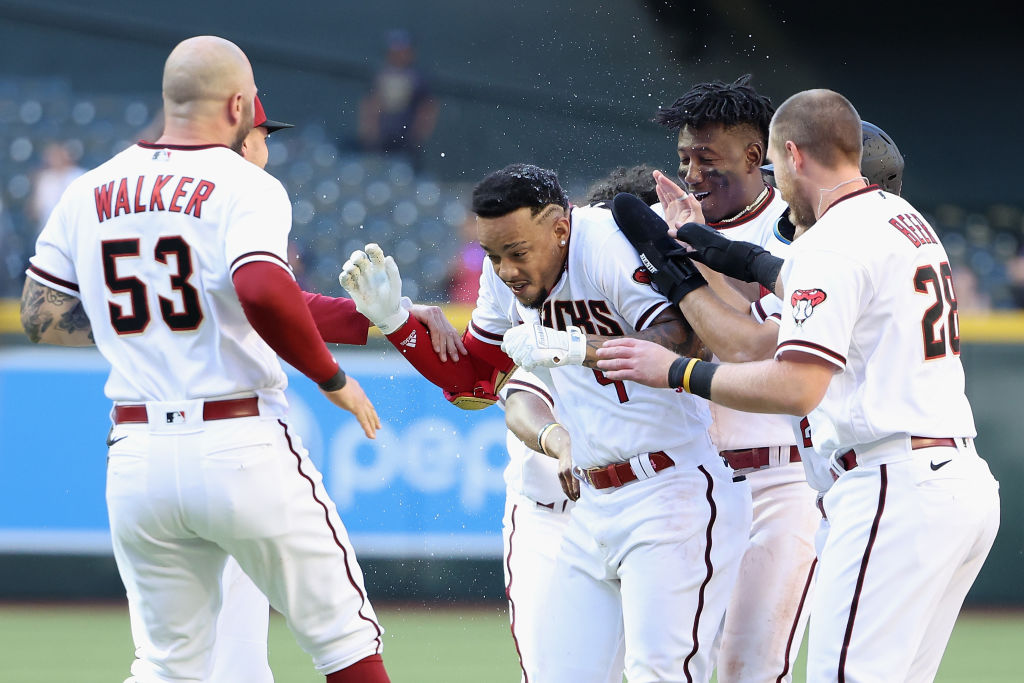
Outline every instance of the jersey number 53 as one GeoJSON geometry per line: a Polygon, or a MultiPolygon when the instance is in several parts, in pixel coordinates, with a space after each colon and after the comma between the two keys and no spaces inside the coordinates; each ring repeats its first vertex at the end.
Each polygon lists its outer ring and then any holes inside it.
{"type": "MultiPolygon", "coordinates": [[[[146,329],[151,319],[146,284],[136,276],[118,275],[118,259],[140,258],[140,244],[138,239],[118,239],[101,242],[104,278],[108,289],[113,294],[130,294],[131,312],[126,314],[122,305],[108,302],[111,324],[119,335],[140,333],[146,329]]],[[[181,236],[164,236],[157,241],[153,256],[156,261],[168,265],[168,275],[171,288],[180,294],[180,308],[170,299],[160,296],[158,300],[161,317],[172,331],[185,331],[197,329],[203,319],[197,290],[188,281],[193,273],[191,249],[181,236]],[[168,259],[174,256],[174,265],[172,270],[168,259]]]]}

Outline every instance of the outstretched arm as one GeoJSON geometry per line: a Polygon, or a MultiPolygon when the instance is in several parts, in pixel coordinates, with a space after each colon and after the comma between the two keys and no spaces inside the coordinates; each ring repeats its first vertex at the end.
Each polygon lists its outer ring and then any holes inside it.
{"type": "Polygon", "coordinates": [[[444,390],[446,398],[462,409],[477,409],[487,407],[497,401],[497,392],[515,366],[497,345],[481,341],[467,330],[462,339],[463,357],[453,354],[447,361],[432,352],[431,346],[425,342],[432,338],[428,328],[401,307],[401,278],[393,259],[385,256],[377,244],[368,244],[365,251],[355,251],[343,267],[339,279],[356,303],[357,309],[375,324],[402,355],[427,379],[444,390]]]}
{"type": "Polygon", "coordinates": [[[26,277],[20,307],[21,324],[32,343],[44,343],[62,346],[75,347],[91,346],[95,344],[90,321],[85,312],[80,299],[44,285],[30,277],[26,277]]]}
{"type": "Polygon", "coordinates": [[[624,339],[611,341],[599,350],[599,367],[610,380],[628,380],[659,388],[679,388],[724,406],[747,412],[786,414],[797,416],[807,415],[820,403],[837,368],[831,363],[812,355],[799,352],[790,352],[779,358],[748,363],[724,364],[711,363],[676,355],[650,342],[624,339]]]}

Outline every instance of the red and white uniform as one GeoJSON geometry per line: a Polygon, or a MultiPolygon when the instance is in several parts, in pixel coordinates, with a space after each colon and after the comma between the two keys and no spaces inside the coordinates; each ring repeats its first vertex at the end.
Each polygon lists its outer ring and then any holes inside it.
{"type": "Polygon", "coordinates": [[[318,382],[328,381],[338,368],[323,345],[287,266],[287,241],[291,220],[289,199],[278,181],[224,146],[172,146],[138,143],[77,180],[67,191],[40,236],[28,276],[81,299],[99,349],[112,366],[105,393],[115,402],[107,478],[107,498],[115,555],[128,594],[139,658],[132,667],[133,681],[207,680],[211,673],[211,650],[226,558],[229,553],[277,609],[286,615],[298,641],[322,673],[334,672],[381,651],[381,634],[343,524],[300,440],[286,425],[285,377],[277,355],[301,350],[287,360],[318,382]],[[308,338],[287,340],[298,328],[290,323],[275,331],[260,323],[260,334],[253,326],[262,312],[243,310],[255,273],[257,282],[279,279],[293,288],[308,338]],[[243,405],[242,417],[225,407],[243,405]]]}
{"type": "MultiPolygon", "coordinates": [[[[723,683],[793,680],[793,665],[806,627],[815,561],[814,536],[821,516],[814,505],[814,491],[808,486],[794,441],[791,419],[786,416],[743,412],[710,403],[713,422],[709,431],[716,447],[748,481],[751,490],[753,515],[749,542],[739,569],[739,576],[727,609],[717,661],[717,678],[723,683]],[[752,462],[763,469],[749,470],[752,462]]],[[[774,187],[767,187],[757,203],[738,217],[711,225],[731,239],[754,243],[785,259],[789,244],[775,228],[788,206],[774,187]]],[[[761,322],[776,325],[779,317],[762,316],[756,303],[751,313],[761,322]]],[[[779,298],[769,295],[780,306],[779,298]]]]}
{"type": "MultiPolygon", "coordinates": [[[[567,526],[574,503],[566,497],[559,482],[556,459],[528,448],[510,429],[506,436],[509,463],[504,472],[506,487],[506,503],[503,523],[504,571],[512,634],[523,675],[522,680],[527,683],[526,670],[536,669],[537,639],[547,637],[548,607],[543,601],[544,587],[551,579],[564,532],[567,526]]],[[[519,369],[505,385],[503,395],[522,390],[543,400],[554,413],[556,408],[547,389],[534,375],[519,369]]],[[[621,647],[607,676],[608,683],[622,683],[623,653],[621,647]]]]}
{"type": "Polygon", "coordinates": [[[849,193],[834,203],[792,247],[782,271],[785,295],[777,354],[807,353],[832,363],[837,370],[820,405],[807,418],[805,433],[820,458],[827,457],[837,479],[821,500],[829,523],[820,539],[818,574],[809,638],[808,680],[932,681],[960,607],[992,545],[999,519],[998,484],[974,449],[975,424],[964,390],[955,294],[949,260],[933,229],[907,201],[872,186],[849,193]]]}
{"type": "MultiPolygon", "coordinates": [[[[688,680],[707,681],[711,673],[710,649],[722,619],[750,523],[749,492],[745,484],[735,482],[707,437],[708,411],[703,400],[629,382],[609,382],[597,371],[576,365],[535,371],[552,394],[559,418],[572,437],[574,463],[582,469],[627,462],[643,477],[622,486],[600,489],[581,483],[581,496],[570,517],[551,580],[544,586],[542,600],[546,607],[546,625],[536,643],[537,659],[525,673],[531,681],[604,681],[624,637],[626,675],[631,682],[688,680]],[[651,475],[648,454],[661,451],[676,464],[651,475]]],[[[576,207],[571,212],[572,227],[565,270],[539,311],[522,307],[491,267],[484,270],[469,333],[480,342],[499,346],[505,331],[522,321],[563,329],[571,323],[597,335],[621,335],[645,328],[670,304],[637,274],[641,261],[604,207],[576,207]]]]}

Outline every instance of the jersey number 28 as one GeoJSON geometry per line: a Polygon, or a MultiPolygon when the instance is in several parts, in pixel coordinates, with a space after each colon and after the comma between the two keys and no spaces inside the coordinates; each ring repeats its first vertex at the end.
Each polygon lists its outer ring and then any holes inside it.
{"type": "MultiPolygon", "coordinates": [[[[122,306],[108,301],[108,306],[112,325],[119,335],[140,333],[145,330],[151,319],[146,284],[136,276],[118,275],[118,259],[140,257],[140,244],[138,239],[105,240],[101,245],[105,283],[112,294],[130,294],[131,314],[126,314],[122,306]]],[[[162,296],[158,297],[161,316],[170,329],[176,331],[196,330],[203,318],[197,291],[188,281],[193,272],[191,249],[181,236],[164,236],[157,241],[154,251],[154,260],[169,265],[168,256],[174,256],[174,270],[169,273],[170,286],[180,294],[181,310],[176,310],[175,302],[162,296]]]]}
{"type": "Polygon", "coordinates": [[[922,325],[925,359],[930,360],[947,356],[947,329],[948,333],[949,350],[955,355],[959,355],[960,351],[959,325],[956,298],[953,286],[951,269],[948,262],[940,262],[938,273],[933,265],[922,266],[917,269],[914,279],[915,290],[920,293],[933,295],[935,299],[935,303],[926,310],[922,319],[922,325]]]}

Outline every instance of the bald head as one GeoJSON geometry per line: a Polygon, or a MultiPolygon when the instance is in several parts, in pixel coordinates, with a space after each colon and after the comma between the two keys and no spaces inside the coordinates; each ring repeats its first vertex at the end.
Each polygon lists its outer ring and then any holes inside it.
{"type": "Polygon", "coordinates": [[[839,93],[824,88],[799,92],[788,99],[776,110],[771,123],[771,138],[776,145],[784,146],[786,141],[792,141],[806,156],[828,169],[851,163],[859,168],[862,144],[861,120],[853,105],[839,93]]]}
{"type": "Polygon", "coordinates": [[[208,101],[224,100],[236,93],[247,93],[254,87],[252,69],[243,51],[230,41],[214,36],[199,36],[185,40],[177,45],[166,60],[163,77],[163,95],[168,106],[181,106],[208,101]]]}
{"type": "Polygon", "coordinates": [[[240,48],[231,42],[215,36],[197,36],[183,41],[176,46],[166,60],[163,77],[163,94],[165,113],[164,141],[215,142],[228,145],[237,150],[253,125],[253,102],[256,92],[252,68],[247,58],[240,48]]]}

